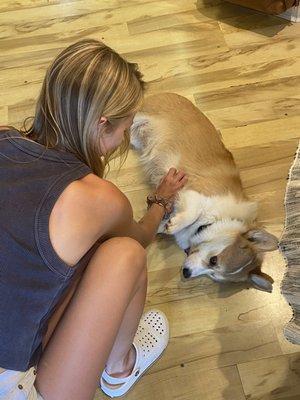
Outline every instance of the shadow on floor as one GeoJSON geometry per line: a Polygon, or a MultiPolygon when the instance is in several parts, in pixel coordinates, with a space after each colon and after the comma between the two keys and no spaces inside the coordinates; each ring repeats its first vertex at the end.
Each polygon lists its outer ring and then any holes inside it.
{"type": "Polygon", "coordinates": [[[196,7],[199,13],[209,18],[241,30],[245,30],[252,31],[267,37],[273,37],[287,26],[293,24],[289,21],[272,15],[268,15],[258,11],[253,10],[240,6],[228,3],[229,2],[223,1],[219,2],[210,0],[197,0],[196,7]]]}

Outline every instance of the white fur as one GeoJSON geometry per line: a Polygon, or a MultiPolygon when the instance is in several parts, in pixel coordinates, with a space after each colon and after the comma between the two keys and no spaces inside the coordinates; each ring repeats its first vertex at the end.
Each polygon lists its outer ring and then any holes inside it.
{"type": "Polygon", "coordinates": [[[196,220],[196,219],[204,225],[210,223],[223,219],[231,219],[244,221],[245,223],[249,224],[253,223],[257,215],[257,202],[239,201],[231,194],[220,196],[206,196],[193,190],[187,190],[183,189],[180,193],[176,205],[176,215],[171,220],[171,224],[168,229],[170,233],[174,234],[196,220]]]}

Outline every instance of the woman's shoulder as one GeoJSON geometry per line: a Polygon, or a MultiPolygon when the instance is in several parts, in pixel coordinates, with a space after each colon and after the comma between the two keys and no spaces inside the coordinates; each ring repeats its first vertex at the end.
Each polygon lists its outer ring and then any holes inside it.
{"type": "Polygon", "coordinates": [[[112,202],[116,205],[116,203],[122,203],[128,201],[127,198],[117,186],[110,181],[99,177],[92,173],[87,175],[83,178],[78,181],[75,189],[79,191],[86,197],[87,201],[93,201],[101,204],[102,201],[106,200],[112,202]]]}
{"type": "Polygon", "coordinates": [[[53,246],[60,258],[70,265],[74,265],[88,250],[99,238],[105,237],[122,218],[131,207],[129,202],[119,189],[112,183],[100,178],[93,174],[89,174],[84,177],[69,184],[57,200],[51,212],[49,224],[50,239],[53,246]]]}
{"type": "Polygon", "coordinates": [[[130,203],[127,198],[118,188],[118,187],[108,180],[101,178],[92,173],[71,183],[64,194],[64,203],[68,208],[67,204],[72,205],[73,210],[79,209],[87,215],[102,221],[102,226],[104,221],[111,222],[119,218],[120,214],[132,211],[130,203]]]}
{"type": "Polygon", "coordinates": [[[8,131],[13,130],[16,129],[12,126],[1,126],[0,124],[0,131],[7,131],[10,130],[8,131]]]}

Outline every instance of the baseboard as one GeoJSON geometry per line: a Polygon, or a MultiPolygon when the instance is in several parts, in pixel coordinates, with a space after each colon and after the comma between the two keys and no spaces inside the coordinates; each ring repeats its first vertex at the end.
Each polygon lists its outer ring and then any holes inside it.
{"type": "Polygon", "coordinates": [[[300,5],[291,8],[285,12],[277,16],[288,20],[289,20],[293,22],[300,22],[300,5]]]}

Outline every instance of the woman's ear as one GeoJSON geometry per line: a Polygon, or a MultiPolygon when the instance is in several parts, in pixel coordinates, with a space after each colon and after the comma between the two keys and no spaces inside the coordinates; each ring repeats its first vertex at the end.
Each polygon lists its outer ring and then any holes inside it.
{"type": "Polygon", "coordinates": [[[108,120],[107,119],[106,117],[102,116],[101,116],[98,122],[98,124],[102,127],[106,124],[108,120]]]}

